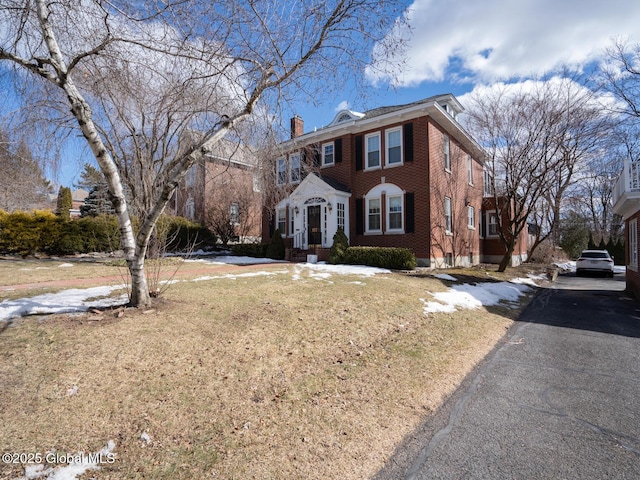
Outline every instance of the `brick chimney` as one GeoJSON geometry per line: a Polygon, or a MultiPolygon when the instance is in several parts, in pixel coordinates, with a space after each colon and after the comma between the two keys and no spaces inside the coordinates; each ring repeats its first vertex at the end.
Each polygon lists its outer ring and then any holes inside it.
{"type": "Polygon", "coordinates": [[[295,115],[291,120],[291,139],[295,138],[304,134],[304,122],[302,118],[297,115],[295,115]]]}

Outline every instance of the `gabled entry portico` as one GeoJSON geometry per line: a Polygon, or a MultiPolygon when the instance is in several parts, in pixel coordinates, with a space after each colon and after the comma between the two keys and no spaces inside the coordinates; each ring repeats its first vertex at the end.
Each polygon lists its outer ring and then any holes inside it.
{"type": "Polygon", "coordinates": [[[343,229],[345,233],[349,238],[349,199],[351,195],[347,188],[332,179],[321,177],[315,174],[309,174],[289,196],[276,205],[276,226],[290,248],[302,250],[312,250],[320,248],[330,248],[333,242],[333,237],[339,228],[343,229]]]}

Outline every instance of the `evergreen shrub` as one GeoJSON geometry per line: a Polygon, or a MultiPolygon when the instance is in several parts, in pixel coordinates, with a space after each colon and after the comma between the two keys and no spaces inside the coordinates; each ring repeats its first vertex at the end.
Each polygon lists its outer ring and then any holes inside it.
{"type": "Polygon", "coordinates": [[[416,268],[417,264],[415,256],[409,249],[403,248],[377,247],[352,247],[347,248],[345,253],[344,260],[344,264],[365,265],[383,268],[403,270],[412,270],[416,268]]]}

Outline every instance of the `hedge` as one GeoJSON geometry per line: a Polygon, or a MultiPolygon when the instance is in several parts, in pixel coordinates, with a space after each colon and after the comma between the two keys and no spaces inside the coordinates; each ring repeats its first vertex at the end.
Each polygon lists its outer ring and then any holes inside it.
{"type": "Polygon", "coordinates": [[[404,270],[412,270],[416,268],[417,264],[415,256],[410,249],[402,248],[378,247],[352,247],[347,247],[343,260],[344,264],[364,265],[384,268],[404,270]]]}
{"type": "MultiPolygon", "coordinates": [[[[70,220],[65,220],[47,211],[21,212],[7,213],[0,210],[0,253],[17,254],[24,256],[42,253],[53,255],[63,255],[94,252],[108,252],[120,249],[119,227],[115,215],[99,215],[70,220]]],[[[167,251],[187,249],[194,244],[210,243],[213,239],[209,231],[199,225],[183,218],[165,216],[159,221],[158,228],[169,242],[167,251]]]]}
{"type": "Polygon", "coordinates": [[[268,244],[246,243],[248,244],[236,244],[231,247],[232,253],[237,256],[245,256],[257,258],[265,258],[267,255],[268,244]]]}

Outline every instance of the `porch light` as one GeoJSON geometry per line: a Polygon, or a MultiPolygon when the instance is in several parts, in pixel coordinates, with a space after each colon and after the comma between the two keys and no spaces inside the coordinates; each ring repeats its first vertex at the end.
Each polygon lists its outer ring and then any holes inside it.
{"type": "Polygon", "coordinates": [[[332,204],[329,202],[327,205],[328,210],[331,212],[333,207],[332,208],[332,204]]]}
{"type": "Polygon", "coordinates": [[[297,205],[296,207],[295,205],[294,210],[295,215],[298,215],[299,213],[299,209],[297,205]]]}

